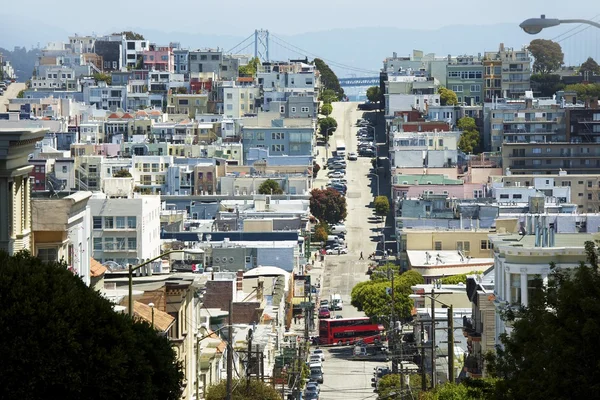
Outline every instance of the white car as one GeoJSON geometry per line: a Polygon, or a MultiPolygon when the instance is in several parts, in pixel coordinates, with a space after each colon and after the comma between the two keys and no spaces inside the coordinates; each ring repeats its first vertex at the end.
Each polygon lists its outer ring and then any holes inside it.
{"type": "Polygon", "coordinates": [[[348,249],[344,247],[341,248],[335,249],[328,249],[326,252],[327,255],[347,254],[348,254],[348,249]]]}
{"type": "Polygon", "coordinates": [[[348,160],[355,161],[359,158],[358,157],[357,153],[353,152],[350,152],[348,155],[348,160]]]}
{"type": "Polygon", "coordinates": [[[336,171],[328,174],[328,177],[333,178],[344,178],[344,173],[337,171],[336,171]]]}
{"type": "Polygon", "coordinates": [[[324,353],[322,349],[314,349],[311,353],[311,355],[315,355],[315,354],[320,356],[321,357],[321,361],[325,361],[325,358],[324,353]]]}
{"type": "Polygon", "coordinates": [[[347,233],[347,229],[346,229],[345,225],[341,224],[338,224],[331,226],[331,230],[330,228],[331,233],[335,235],[335,234],[342,233],[347,233]]]}

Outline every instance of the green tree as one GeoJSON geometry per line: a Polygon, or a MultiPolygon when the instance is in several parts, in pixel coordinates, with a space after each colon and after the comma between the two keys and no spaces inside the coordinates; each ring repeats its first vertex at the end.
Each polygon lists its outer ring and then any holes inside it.
{"type": "MultiPolygon", "coordinates": [[[[421,398],[424,393],[420,394],[422,386],[421,384],[422,378],[420,374],[410,374],[407,380],[405,375],[405,381],[408,380],[410,391],[406,386],[400,384],[400,374],[387,374],[378,381],[377,389],[378,399],[384,400],[397,399],[408,399],[412,400],[415,398],[421,398]],[[402,385],[405,390],[401,391],[402,385]]],[[[429,385],[429,375],[426,375],[426,384],[429,385]]]]}
{"type": "Polygon", "coordinates": [[[331,89],[325,89],[323,90],[322,90],[319,96],[318,100],[324,103],[330,103],[335,102],[339,100],[337,95],[335,91],[331,89]]]}
{"type": "Polygon", "coordinates": [[[560,75],[556,74],[533,74],[530,79],[532,88],[535,93],[539,93],[539,97],[551,97],[559,91],[564,89],[565,85],[562,81],[560,75]]]}
{"type": "Polygon", "coordinates": [[[445,106],[446,105],[457,105],[458,103],[458,98],[455,92],[449,89],[442,86],[440,86],[438,90],[438,92],[440,95],[440,101],[441,105],[445,106]]]}
{"type": "Polygon", "coordinates": [[[560,68],[564,63],[564,55],[560,44],[551,40],[541,39],[535,39],[530,42],[528,49],[535,60],[533,66],[533,71],[542,74],[547,74],[560,68]]]}
{"type": "Polygon", "coordinates": [[[260,185],[258,189],[258,193],[263,195],[270,194],[283,194],[283,191],[280,186],[278,182],[272,179],[267,179],[260,185]]]}
{"type": "Polygon", "coordinates": [[[315,226],[315,232],[313,237],[313,241],[320,242],[325,242],[327,239],[328,234],[329,236],[329,225],[325,222],[321,222],[315,226]]]}
{"type": "Polygon", "coordinates": [[[423,393],[421,400],[474,400],[502,398],[496,395],[496,380],[487,378],[483,379],[473,379],[467,378],[459,384],[448,382],[442,385],[437,386],[434,390],[423,393]]]}
{"type": "Polygon", "coordinates": [[[583,83],[579,83],[577,84],[568,85],[563,89],[566,91],[576,92],[579,99],[584,100],[589,100],[593,98],[597,98],[600,97],[600,84],[594,83],[585,84],[583,83]]]}
{"type": "Polygon", "coordinates": [[[315,161],[313,161],[313,178],[316,178],[318,175],[319,170],[320,172],[321,166],[315,161]]]}
{"type": "Polygon", "coordinates": [[[375,213],[379,216],[380,216],[384,217],[388,215],[390,208],[390,204],[388,199],[387,196],[377,196],[374,201],[374,203],[375,213]]]}
{"type": "Polygon", "coordinates": [[[253,58],[249,60],[248,64],[240,66],[238,70],[239,77],[240,76],[248,76],[252,77],[256,76],[257,71],[260,64],[260,59],[257,57],[253,57],[253,58]]]}
{"type": "Polygon", "coordinates": [[[320,119],[319,120],[318,122],[320,130],[321,135],[326,136],[327,138],[332,135],[335,131],[338,125],[337,121],[333,118],[328,116],[328,117],[320,119]]]}
{"type": "Polygon", "coordinates": [[[132,174],[126,169],[122,169],[117,171],[113,174],[113,177],[118,178],[131,178],[132,176],[132,174]]]}
{"type": "Polygon", "coordinates": [[[496,356],[487,358],[487,370],[499,378],[498,391],[506,394],[506,398],[553,399],[569,398],[576,399],[595,398],[600,388],[600,370],[598,366],[600,351],[597,338],[600,333],[600,273],[598,267],[598,249],[595,242],[587,241],[585,245],[588,265],[582,261],[576,269],[561,268],[552,263],[546,287],[539,278],[532,282],[527,307],[507,308],[502,316],[513,328],[511,334],[501,334],[502,347],[498,347],[496,356]]]}
{"type": "Polygon", "coordinates": [[[18,98],[24,98],[25,94],[25,90],[22,90],[18,92],[17,97],[18,98]]]}
{"type": "MultiPolygon", "coordinates": [[[[257,379],[251,379],[247,387],[247,380],[237,379],[232,382],[233,391],[231,398],[235,400],[255,400],[259,399],[264,400],[281,400],[281,394],[272,386],[257,379]]],[[[223,400],[227,399],[227,387],[226,380],[222,380],[219,384],[211,386],[207,389],[206,400],[223,400]]]]}
{"type": "Polygon", "coordinates": [[[366,93],[367,99],[371,102],[377,102],[381,100],[381,90],[379,86],[372,86],[367,89],[366,93]]]}
{"type": "Polygon", "coordinates": [[[482,273],[482,271],[472,271],[472,272],[456,275],[444,277],[439,280],[443,284],[454,284],[465,283],[466,285],[467,277],[467,276],[472,275],[477,275],[482,273]]]}
{"type": "Polygon", "coordinates": [[[333,109],[331,103],[324,103],[320,108],[320,113],[323,115],[328,116],[332,113],[333,109]]]}
{"type": "Polygon", "coordinates": [[[336,75],[324,61],[318,58],[316,58],[312,61],[321,75],[321,83],[326,89],[330,89],[334,91],[336,95],[337,99],[343,99],[345,96],[344,91],[341,87],[338,79],[336,75]]]}
{"type": "Polygon", "coordinates": [[[111,85],[112,81],[112,76],[109,74],[99,73],[97,73],[93,75],[93,77],[97,83],[103,81],[101,82],[106,82],[107,85],[111,85]]]}
{"type": "Polygon", "coordinates": [[[141,34],[131,31],[125,31],[121,32],[113,33],[113,35],[124,35],[126,36],[126,40],[144,40],[144,36],[141,34]]]}
{"type": "Polygon", "coordinates": [[[310,204],[310,210],[312,215],[320,221],[325,221],[331,224],[337,223],[343,220],[347,217],[347,207],[346,198],[333,188],[328,188],[323,190],[319,189],[314,189],[311,191],[310,204]]]}
{"type": "Polygon", "coordinates": [[[0,365],[1,398],[9,400],[14,399],[55,398],[74,399],[180,399],[183,375],[175,353],[168,338],[158,334],[148,323],[132,320],[128,315],[114,311],[114,304],[89,287],[63,264],[51,262],[45,263],[25,252],[10,257],[6,252],[0,252],[0,350],[3,359],[0,365]]]}
{"type": "Polygon", "coordinates": [[[579,73],[588,72],[592,73],[596,75],[600,75],[600,65],[591,57],[589,57],[586,61],[582,63],[579,69],[579,73]]]}
{"type": "Polygon", "coordinates": [[[476,126],[475,120],[471,117],[464,116],[457,122],[457,126],[462,132],[459,141],[458,148],[465,153],[474,153],[479,146],[480,140],[480,136],[476,126]]]}

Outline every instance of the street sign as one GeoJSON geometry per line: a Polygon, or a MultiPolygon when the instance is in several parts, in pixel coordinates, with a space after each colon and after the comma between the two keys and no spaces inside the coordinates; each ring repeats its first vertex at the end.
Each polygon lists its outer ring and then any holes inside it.
{"type": "Polygon", "coordinates": [[[310,308],[314,307],[313,303],[311,302],[301,302],[300,305],[301,308],[310,308]]]}

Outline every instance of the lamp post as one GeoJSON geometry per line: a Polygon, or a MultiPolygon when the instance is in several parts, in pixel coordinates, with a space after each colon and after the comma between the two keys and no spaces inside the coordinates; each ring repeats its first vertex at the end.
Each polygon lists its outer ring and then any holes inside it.
{"type": "Polygon", "coordinates": [[[128,312],[130,317],[134,316],[133,315],[133,288],[132,290],[133,282],[133,272],[138,270],[143,267],[167,255],[174,253],[178,253],[185,252],[185,250],[170,250],[144,262],[135,267],[130,264],[128,266],[128,312]]]}
{"type": "Polygon", "coordinates": [[[531,18],[524,21],[519,25],[525,32],[533,35],[540,33],[543,29],[556,26],[567,23],[576,23],[587,24],[595,27],[600,29],[600,24],[594,21],[582,19],[560,19],[546,18],[545,15],[541,15],[540,18],[531,18]]]}
{"type": "Polygon", "coordinates": [[[148,305],[151,309],[151,319],[152,327],[154,330],[154,303],[150,302],[148,305]]]}
{"type": "MultiPolygon", "coordinates": [[[[233,325],[229,324],[217,329],[208,334],[201,337],[196,337],[196,376],[197,374],[196,381],[196,399],[200,399],[199,394],[199,385],[198,376],[200,353],[200,342],[205,339],[210,337],[224,329],[229,328],[231,332],[233,325]]],[[[233,347],[231,346],[230,341],[227,341],[227,352],[233,351],[233,347]]],[[[228,391],[228,396],[230,393],[228,391]]]]}

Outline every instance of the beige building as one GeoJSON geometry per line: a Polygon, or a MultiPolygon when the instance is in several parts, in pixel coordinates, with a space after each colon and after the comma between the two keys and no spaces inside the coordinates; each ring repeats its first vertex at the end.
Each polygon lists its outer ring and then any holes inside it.
{"type": "Polygon", "coordinates": [[[10,255],[22,250],[31,250],[31,230],[32,226],[31,215],[31,200],[30,196],[31,190],[29,175],[33,168],[28,162],[28,155],[33,152],[36,143],[44,138],[47,131],[43,129],[0,129],[0,222],[0,249],[7,251],[10,255]]]}
{"type": "Polygon", "coordinates": [[[167,101],[167,113],[172,114],[184,114],[191,118],[195,118],[196,114],[203,114],[207,113],[208,94],[185,94],[169,93],[167,101]]]}
{"type": "Polygon", "coordinates": [[[503,43],[500,43],[498,51],[485,52],[483,60],[484,70],[484,95],[486,99],[490,99],[496,96],[499,98],[518,98],[524,94],[526,90],[530,90],[531,64],[530,54],[525,46],[521,50],[505,47],[503,43]]]}

